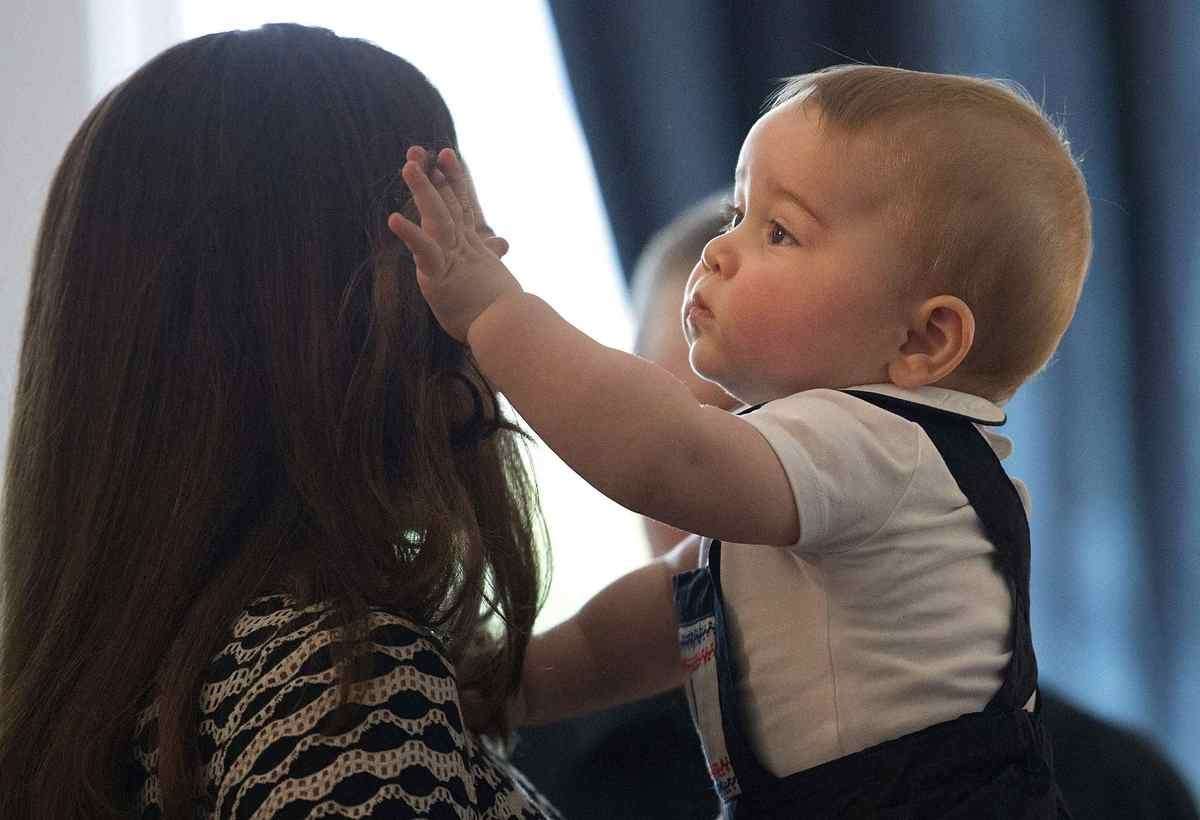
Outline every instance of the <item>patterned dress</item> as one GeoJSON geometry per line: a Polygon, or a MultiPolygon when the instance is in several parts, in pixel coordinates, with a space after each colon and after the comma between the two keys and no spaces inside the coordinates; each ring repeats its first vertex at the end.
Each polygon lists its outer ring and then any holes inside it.
{"type": "MultiPolygon", "coordinates": [[[[254,599],[234,622],[231,641],[212,659],[201,687],[198,747],[205,776],[205,797],[194,804],[196,818],[497,818],[559,818],[558,814],[515,770],[462,727],[455,677],[436,636],[407,619],[381,610],[372,610],[369,621],[372,672],[352,707],[350,724],[327,737],[316,730],[322,719],[334,711],[337,701],[337,679],[329,647],[335,635],[328,623],[333,610],[326,603],[301,608],[287,595],[270,595],[254,599]]],[[[134,736],[131,787],[137,815],[145,820],[161,817],[156,745],[158,700],[140,710],[134,736]]]]}

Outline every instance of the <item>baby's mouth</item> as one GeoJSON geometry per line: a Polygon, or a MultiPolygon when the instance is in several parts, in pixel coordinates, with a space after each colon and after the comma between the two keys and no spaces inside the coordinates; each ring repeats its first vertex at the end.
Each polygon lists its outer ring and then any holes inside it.
{"type": "Polygon", "coordinates": [[[693,294],[686,304],[684,313],[686,317],[690,319],[694,316],[699,315],[712,316],[712,312],[699,294],[693,294]]]}

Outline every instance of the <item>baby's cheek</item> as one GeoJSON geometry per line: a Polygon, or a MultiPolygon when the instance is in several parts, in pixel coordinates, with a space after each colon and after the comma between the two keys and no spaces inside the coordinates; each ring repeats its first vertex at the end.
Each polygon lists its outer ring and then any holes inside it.
{"type": "Polygon", "coordinates": [[[761,357],[777,355],[794,348],[795,343],[806,335],[808,321],[801,311],[790,310],[780,303],[767,300],[756,300],[739,318],[737,325],[740,346],[750,354],[761,357]]]}

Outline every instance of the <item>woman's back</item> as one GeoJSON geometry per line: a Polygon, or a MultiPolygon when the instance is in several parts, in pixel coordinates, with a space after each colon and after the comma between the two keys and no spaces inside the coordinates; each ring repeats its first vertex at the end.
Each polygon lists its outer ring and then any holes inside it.
{"type": "MultiPolygon", "coordinates": [[[[337,639],[328,605],[301,606],[289,596],[276,594],[253,599],[233,624],[228,642],[206,669],[198,705],[198,749],[205,794],[193,804],[196,816],[219,818],[277,816],[544,818],[559,816],[510,768],[462,725],[455,674],[438,637],[399,615],[373,608],[368,617],[368,672],[342,726],[333,727],[338,678],[329,646],[337,639]]],[[[160,818],[156,752],[157,701],[139,711],[128,782],[137,817],[160,818]]]]}
{"type": "MultiPolygon", "coordinates": [[[[129,739],[140,729],[152,748],[164,817],[190,817],[190,799],[207,780],[202,744],[221,750],[220,767],[248,758],[214,739],[232,723],[197,724],[197,704],[226,690],[199,687],[242,655],[220,655],[247,602],[275,590],[329,604],[337,624],[363,624],[373,609],[406,613],[411,623],[438,630],[456,675],[499,726],[518,675],[541,596],[537,503],[520,455],[521,433],[501,414],[494,391],[477,377],[462,345],[440,330],[417,290],[413,262],[385,226],[389,211],[411,209],[411,194],[397,173],[410,146],[457,146],[453,119],[437,91],[413,65],[372,45],[319,29],[280,24],[198,37],[164,51],[107,94],[77,131],[52,181],[31,275],[0,523],[0,818],[126,818],[129,739]],[[158,696],[157,718],[148,725],[137,720],[152,691],[158,696]]],[[[467,778],[491,771],[473,739],[445,731],[467,778]]],[[[354,653],[358,634],[345,641],[305,660],[317,665],[354,653]]],[[[295,708],[314,690],[300,686],[278,708],[295,708]]],[[[348,677],[331,685],[355,710],[348,677]]],[[[301,764],[330,749],[322,740],[301,764]]],[[[390,659],[367,643],[369,660],[390,659]]],[[[244,733],[220,742],[248,742],[244,733]]]]}

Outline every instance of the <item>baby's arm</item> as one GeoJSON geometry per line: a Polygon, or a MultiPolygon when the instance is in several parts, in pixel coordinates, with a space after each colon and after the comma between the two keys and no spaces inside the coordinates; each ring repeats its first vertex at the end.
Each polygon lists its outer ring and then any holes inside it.
{"type": "Polygon", "coordinates": [[[787,545],[797,541],[800,525],[790,484],[772,448],[751,425],[717,408],[698,404],[685,385],[664,369],[644,359],[599,344],[563,320],[543,301],[525,292],[476,231],[467,176],[449,149],[441,153],[434,184],[420,167],[421,149],[413,149],[403,172],[422,216],[420,228],[398,214],[391,215],[388,226],[414,251],[420,288],[442,326],[454,337],[468,342],[482,372],[558,455],[601,492],[630,509],[684,530],[736,542],[787,545]]]}
{"type": "Polygon", "coordinates": [[[516,723],[535,726],[639,699],[682,685],[687,675],[679,650],[677,621],[672,600],[672,575],[697,566],[700,539],[692,535],[668,554],[618,579],[588,601],[575,616],[531,640],[525,662],[516,723]]]}

